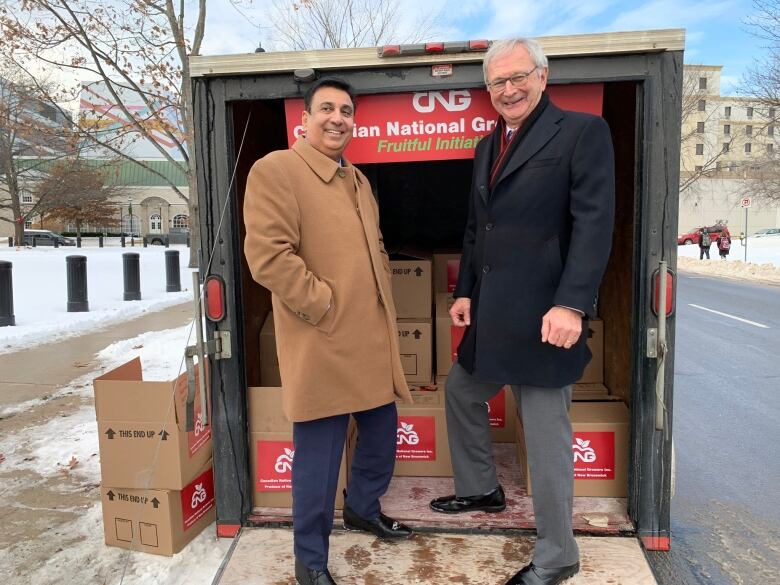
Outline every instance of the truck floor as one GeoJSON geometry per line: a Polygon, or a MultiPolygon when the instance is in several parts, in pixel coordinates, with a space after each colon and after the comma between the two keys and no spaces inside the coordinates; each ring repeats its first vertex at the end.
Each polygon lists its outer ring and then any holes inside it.
{"type": "MultiPolygon", "coordinates": [[[[367,534],[335,530],[331,537],[329,569],[340,585],[399,585],[420,584],[431,585],[455,583],[465,585],[503,585],[510,576],[528,561],[533,545],[533,538],[526,536],[437,534],[421,533],[406,542],[384,543],[367,534]]],[[[214,585],[286,585],[294,583],[292,545],[292,530],[283,528],[245,528],[241,532],[214,581],[214,585]]],[[[621,537],[581,537],[577,538],[581,553],[581,569],[578,575],[567,581],[567,585],[656,585],[655,581],[637,539],[621,537]]]]}

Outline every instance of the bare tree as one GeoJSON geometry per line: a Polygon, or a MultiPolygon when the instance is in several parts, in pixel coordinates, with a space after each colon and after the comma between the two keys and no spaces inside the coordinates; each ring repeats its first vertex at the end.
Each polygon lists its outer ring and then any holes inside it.
{"type": "MultiPolygon", "coordinates": [[[[763,121],[763,133],[768,136],[773,136],[780,112],[780,0],[753,0],[754,13],[744,20],[752,34],[763,41],[766,52],[764,56],[756,58],[744,76],[742,92],[754,98],[759,106],[756,110],[763,121]]],[[[773,148],[744,169],[745,178],[752,179],[751,192],[756,199],[772,202],[780,202],[780,160],[773,148]]]]}
{"type": "Polygon", "coordinates": [[[276,34],[276,42],[282,49],[295,50],[376,46],[392,42],[411,43],[419,41],[432,33],[436,17],[433,13],[421,13],[407,33],[402,31],[399,0],[274,0],[269,12],[269,19],[276,34]]]}
{"type": "MultiPolygon", "coordinates": [[[[0,0],[0,39],[8,49],[4,57],[34,82],[41,64],[102,82],[111,103],[100,114],[122,123],[120,132],[100,132],[100,118],[85,120],[79,129],[81,137],[109,156],[131,160],[168,183],[170,188],[188,201],[191,236],[190,266],[196,266],[199,245],[197,185],[194,164],[193,119],[188,55],[199,55],[204,33],[207,0],[197,0],[192,26],[185,26],[185,2],[181,1],[177,5],[171,0],[109,0],[100,4],[89,0],[0,0]],[[189,190],[186,196],[173,180],[127,150],[127,142],[146,140],[158,155],[187,176],[189,190]]],[[[62,91],[46,95],[50,104],[63,104],[69,97],[62,91]]]]}
{"type": "Polygon", "coordinates": [[[116,172],[117,167],[105,165],[97,166],[93,162],[82,159],[63,159],[51,165],[47,176],[36,185],[35,193],[40,201],[44,199],[49,218],[76,225],[77,235],[81,235],[82,227],[86,224],[110,227],[118,224],[114,206],[109,204],[110,199],[121,197],[126,194],[124,189],[113,181],[111,174],[116,172]]]}
{"type": "Polygon", "coordinates": [[[60,116],[42,100],[39,92],[31,84],[17,83],[0,76],[0,181],[4,185],[0,192],[0,212],[0,220],[13,224],[15,241],[22,242],[25,223],[42,214],[46,203],[46,197],[35,197],[33,193],[35,184],[48,175],[48,169],[52,161],[60,157],[74,154],[75,139],[68,119],[60,116]]]}

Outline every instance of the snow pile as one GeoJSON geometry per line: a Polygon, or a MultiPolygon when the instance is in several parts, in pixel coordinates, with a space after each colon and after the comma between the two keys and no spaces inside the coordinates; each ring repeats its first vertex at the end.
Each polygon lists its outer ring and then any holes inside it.
{"type": "Polygon", "coordinates": [[[695,245],[678,246],[678,268],[682,271],[711,276],[724,277],[775,284],[780,284],[780,237],[765,237],[748,239],[747,254],[748,262],[744,262],[745,248],[741,246],[738,239],[734,239],[730,253],[725,261],[720,259],[717,249],[714,244],[710,250],[710,259],[699,260],[699,247],[695,245]]]}
{"type": "Polygon", "coordinates": [[[94,331],[103,326],[129,320],[191,299],[191,269],[187,268],[189,249],[182,246],[173,246],[179,253],[182,292],[166,293],[165,249],[161,247],[139,248],[108,247],[104,248],[0,248],[0,260],[12,261],[13,299],[16,326],[0,327],[0,353],[5,353],[94,331]],[[86,256],[89,312],[67,313],[67,288],[66,257],[72,255],[86,256]],[[139,253],[141,301],[123,301],[123,253],[128,251],[139,253]]]}

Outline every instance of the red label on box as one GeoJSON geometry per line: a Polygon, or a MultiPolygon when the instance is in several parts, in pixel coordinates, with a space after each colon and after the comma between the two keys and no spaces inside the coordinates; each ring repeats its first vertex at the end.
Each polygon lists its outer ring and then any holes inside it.
{"type": "Polygon", "coordinates": [[[615,476],[615,432],[574,432],[573,444],[574,472],[574,479],[581,480],[613,480],[615,476]]]}
{"type": "Polygon", "coordinates": [[[491,399],[487,402],[490,426],[494,428],[505,428],[506,424],[506,387],[504,387],[491,399]]]}
{"type": "Polygon", "coordinates": [[[457,360],[457,351],[465,332],[466,327],[457,327],[453,325],[450,327],[451,339],[451,357],[453,363],[457,360]]]}
{"type": "Polygon", "coordinates": [[[206,426],[202,423],[200,406],[196,403],[194,413],[195,418],[193,431],[187,433],[188,446],[189,450],[189,456],[192,457],[201,447],[207,443],[211,436],[211,426],[206,426]]]}
{"type": "Polygon", "coordinates": [[[183,524],[183,529],[186,530],[193,526],[199,520],[214,506],[215,500],[215,495],[212,469],[209,469],[184,488],[181,493],[181,500],[183,524]]]}
{"type": "Polygon", "coordinates": [[[447,260],[447,293],[454,293],[456,286],[459,273],[460,261],[459,259],[455,260],[447,260]]]}
{"type": "Polygon", "coordinates": [[[294,455],[294,449],[292,441],[273,441],[257,440],[257,462],[256,490],[261,491],[288,491],[292,489],[292,467],[294,455]]]}
{"type": "Polygon", "coordinates": [[[399,416],[397,431],[397,442],[396,461],[436,461],[436,429],[435,416],[399,416]]]}

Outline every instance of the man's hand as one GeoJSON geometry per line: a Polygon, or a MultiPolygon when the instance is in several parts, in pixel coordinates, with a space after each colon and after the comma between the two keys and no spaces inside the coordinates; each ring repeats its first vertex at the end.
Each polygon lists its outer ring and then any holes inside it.
{"type": "Polygon", "coordinates": [[[453,324],[458,327],[462,327],[469,326],[471,321],[470,318],[470,310],[471,302],[470,298],[465,297],[461,297],[456,299],[449,311],[453,324]]]}
{"type": "Polygon", "coordinates": [[[574,346],[580,337],[582,330],[582,316],[576,311],[568,308],[556,306],[552,308],[544,315],[542,324],[541,337],[543,343],[549,343],[555,346],[569,349],[574,346]]]}

